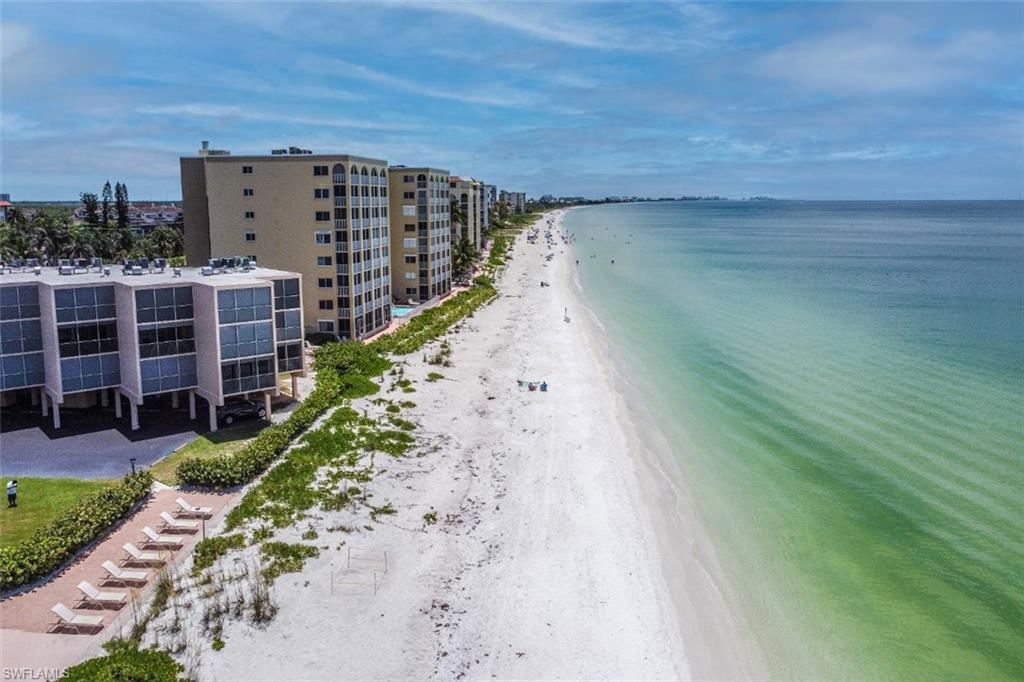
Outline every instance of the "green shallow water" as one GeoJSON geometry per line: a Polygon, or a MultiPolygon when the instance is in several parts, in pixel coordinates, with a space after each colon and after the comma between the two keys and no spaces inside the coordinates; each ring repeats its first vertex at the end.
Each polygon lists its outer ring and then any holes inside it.
{"type": "Polygon", "coordinates": [[[672,443],[683,475],[726,573],[726,591],[763,651],[773,678],[1024,680],[1024,202],[679,202],[591,207],[569,211],[564,225],[576,238],[574,249],[585,294],[618,351],[622,368],[647,397],[646,405],[672,443]]]}

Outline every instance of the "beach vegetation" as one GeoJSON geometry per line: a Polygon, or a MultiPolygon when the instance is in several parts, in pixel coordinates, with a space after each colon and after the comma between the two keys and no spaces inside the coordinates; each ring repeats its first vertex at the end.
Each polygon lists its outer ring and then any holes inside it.
{"type": "Polygon", "coordinates": [[[66,669],[61,679],[70,682],[123,682],[127,680],[134,682],[184,682],[187,678],[183,677],[184,667],[166,652],[152,649],[140,649],[137,642],[121,639],[112,639],[104,644],[106,655],[90,659],[66,669]]]}
{"type": "Polygon", "coordinates": [[[82,548],[101,537],[113,524],[124,518],[134,506],[149,495],[153,479],[147,470],[126,476],[117,484],[102,487],[96,491],[78,498],[77,503],[61,512],[46,525],[38,528],[29,537],[11,545],[0,547],[0,590],[5,591],[27,584],[56,570],[82,548]]]}
{"type": "Polygon", "coordinates": [[[423,519],[426,526],[433,525],[437,523],[437,515],[436,511],[429,511],[423,515],[423,519]]]}
{"type": "Polygon", "coordinates": [[[261,573],[267,580],[272,580],[284,573],[299,572],[307,559],[319,555],[319,549],[313,546],[300,544],[293,544],[281,542],[265,542],[261,547],[261,553],[264,560],[268,562],[264,566],[261,573]]]}
{"type": "Polygon", "coordinates": [[[238,533],[209,537],[197,543],[193,550],[193,575],[197,575],[203,570],[211,566],[221,557],[233,549],[239,549],[245,546],[245,535],[238,533]]]}

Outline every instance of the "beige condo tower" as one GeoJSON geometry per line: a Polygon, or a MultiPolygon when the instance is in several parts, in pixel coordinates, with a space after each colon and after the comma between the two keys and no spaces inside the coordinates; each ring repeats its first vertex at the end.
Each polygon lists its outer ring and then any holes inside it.
{"type": "Polygon", "coordinates": [[[198,156],[180,158],[187,263],[196,266],[206,265],[212,254],[249,256],[262,266],[302,273],[305,331],[333,334],[342,339],[363,339],[387,327],[391,320],[391,286],[387,164],[384,160],[345,155],[319,154],[296,148],[276,150],[269,155],[232,156],[227,152],[208,149],[206,142],[198,156]]]}
{"type": "Polygon", "coordinates": [[[466,237],[478,251],[482,246],[482,223],[484,215],[483,199],[484,195],[484,184],[470,177],[451,176],[450,180],[451,196],[461,205],[462,213],[466,218],[464,224],[453,221],[452,226],[453,241],[457,241],[466,237]]]}
{"type": "Polygon", "coordinates": [[[388,176],[390,211],[394,226],[391,236],[392,267],[391,288],[395,300],[408,303],[421,303],[435,297],[447,295],[451,289],[451,236],[449,182],[449,171],[426,167],[391,166],[388,176]]]}

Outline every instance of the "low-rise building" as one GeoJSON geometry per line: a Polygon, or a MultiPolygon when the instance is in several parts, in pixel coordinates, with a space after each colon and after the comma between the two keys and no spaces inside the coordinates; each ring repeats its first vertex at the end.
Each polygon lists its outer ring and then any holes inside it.
{"type": "Polygon", "coordinates": [[[0,406],[16,400],[19,393],[28,393],[45,417],[51,412],[55,429],[60,427],[60,406],[85,407],[114,400],[117,417],[122,417],[122,397],[127,400],[132,430],[139,428],[138,407],[153,397],[171,393],[173,405],[186,396],[192,418],[196,418],[196,396],[207,401],[211,431],[217,429],[216,408],[235,395],[263,395],[269,419],[271,395],[277,394],[279,378],[291,376],[293,396],[296,391],[295,377],[305,372],[301,274],[255,267],[240,259],[215,259],[215,267],[171,269],[158,260],[121,267],[81,261],[62,264],[60,268],[30,267],[0,273],[0,406]]]}
{"type": "Polygon", "coordinates": [[[449,173],[445,170],[423,167],[392,166],[388,172],[389,206],[392,226],[391,237],[391,292],[395,301],[406,303],[421,303],[437,296],[445,296],[450,292],[452,280],[451,261],[451,227],[449,173]]]}

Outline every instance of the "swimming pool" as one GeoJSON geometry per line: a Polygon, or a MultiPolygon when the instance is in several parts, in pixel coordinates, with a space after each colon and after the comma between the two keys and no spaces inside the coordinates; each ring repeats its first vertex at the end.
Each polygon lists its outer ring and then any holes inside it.
{"type": "Polygon", "coordinates": [[[416,307],[392,305],[392,317],[402,317],[407,315],[416,309],[416,307]]]}

